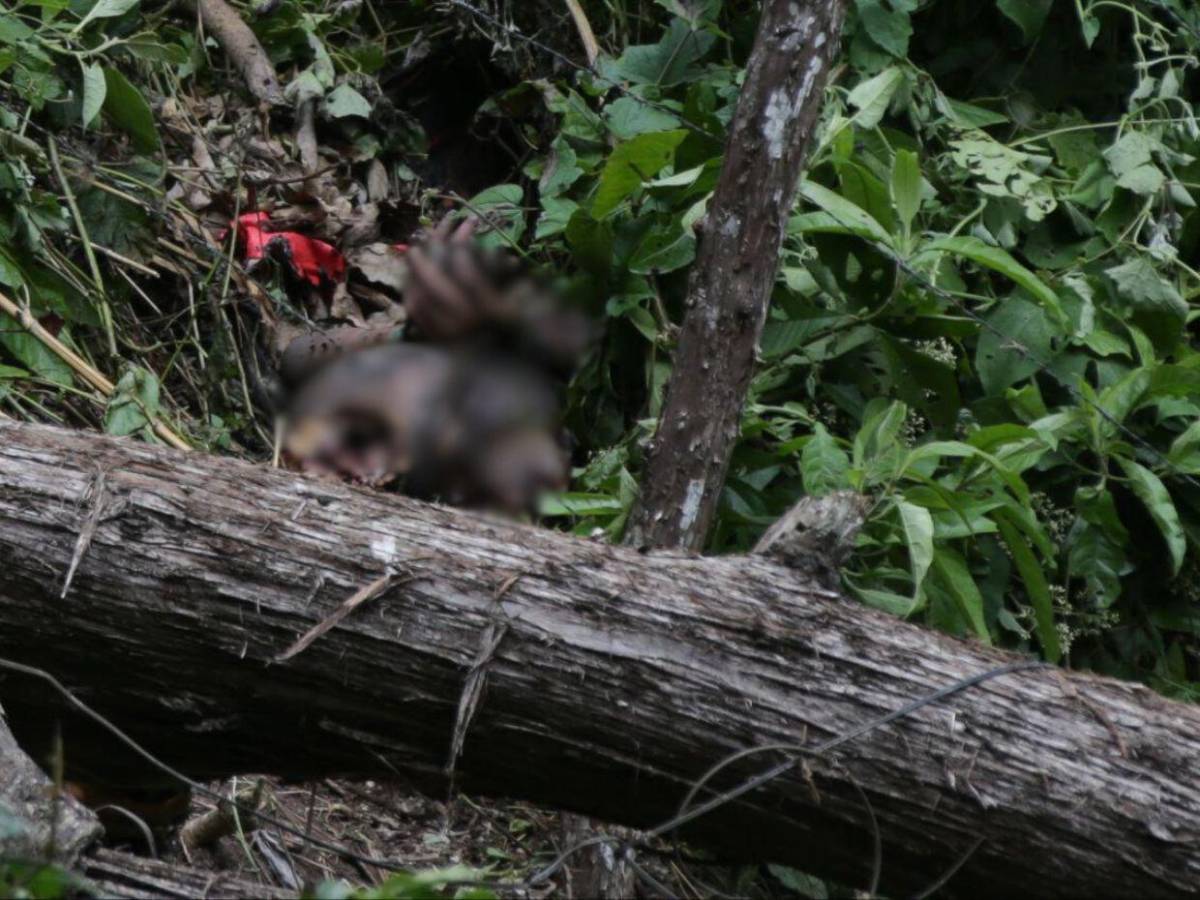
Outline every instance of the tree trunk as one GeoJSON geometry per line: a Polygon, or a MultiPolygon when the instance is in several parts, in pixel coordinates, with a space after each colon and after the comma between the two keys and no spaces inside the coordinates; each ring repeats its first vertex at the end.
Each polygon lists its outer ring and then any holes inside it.
{"type": "Polygon", "coordinates": [[[729,136],[719,181],[709,205],[695,263],[690,274],[686,309],[665,401],[641,482],[640,502],[631,520],[630,538],[638,546],[702,549],[718,504],[733,444],[738,436],[742,411],[778,265],[779,250],[820,107],[828,71],[838,48],[845,0],[767,0],[764,7],[729,136]]]}
{"type": "MultiPolygon", "coordinates": [[[[521,797],[641,828],[671,816],[694,779],[728,753],[761,744],[814,745],[959,679],[1010,661],[1011,655],[912,626],[846,601],[767,558],[646,554],[245,464],[53,428],[0,422],[0,656],[48,668],[153,752],[200,777],[253,771],[297,776],[404,773],[425,786],[441,785],[454,733],[463,739],[457,777],[465,790],[521,797]],[[279,659],[297,638],[341,608],[345,616],[284,662],[279,659]]],[[[930,884],[981,842],[948,884],[950,893],[983,896],[1185,896],[1200,884],[1200,709],[1164,699],[1143,687],[1052,669],[1005,675],[895,721],[792,769],[763,787],[696,820],[684,834],[722,856],[786,862],[856,887],[871,879],[874,820],[882,843],[882,890],[895,896],[930,884]]],[[[34,746],[61,714],[40,683],[0,670],[0,699],[19,738],[34,746]]],[[[119,769],[128,759],[115,741],[62,716],[66,758],[119,769]]],[[[780,760],[770,752],[734,764],[715,784],[726,788],[780,760]]]]}
{"type": "MultiPolygon", "coordinates": [[[[721,174],[709,208],[707,230],[690,276],[687,308],[672,376],[624,543],[647,549],[702,549],[714,518],[740,422],[774,280],[785,222],[791,209],[845,13],[843,0],[808,0],[803,10],[792,0],[768,0],[764,4],[724,156],[721,174]]],[[[599,873],[614,872],[618,862],[594,849],[588,862],[599,873]]],[[[605,896],[620,896],[628,881],[605,896]]]]}

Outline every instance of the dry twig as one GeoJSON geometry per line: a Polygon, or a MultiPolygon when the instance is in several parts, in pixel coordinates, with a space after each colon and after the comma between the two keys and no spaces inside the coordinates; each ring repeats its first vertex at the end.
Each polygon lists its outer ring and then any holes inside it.
{"type": "MultiPolygon", "coordinates": [[[[40,324],[27,309],[20,306],[4,294],[0,294],[0,310],[20,323],[27,331],[67,364],[83,381],[107,398],[112,396],[115,391],[114,384],[84,359],[60,341],[40,324]]],[[[176,449],[191,450],[190,444],[164,423],[152,417],[151,421],[154,432],[165,442],[176,449]]]]}

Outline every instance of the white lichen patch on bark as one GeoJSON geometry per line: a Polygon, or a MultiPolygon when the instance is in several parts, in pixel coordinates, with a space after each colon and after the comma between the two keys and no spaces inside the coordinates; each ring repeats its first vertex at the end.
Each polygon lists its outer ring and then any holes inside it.
{"type": "Polygon", "coordinates": [[[703,496],[705,483],[703,479],[692,479],[687,486],[685,496],[680,512],[680,528],[682,532],[689,532],[695,523],[699,512],[701,500],[703,496]]]}
{"type": "Polygon", "coordinates": [[[378,560],[385,563],[391,563],[396,553],[396,540],[394,536],[388,535],[377,535],[371,539],[370,546],[371,554],[378,560]]]}
{"type": "Polygon", "coordinates": [[[772,161],[782,158],[788,125],[794,114],[792,101],[783,89],[777,89],[770,94],[764,113],[763,135],[766,141],[768,156],[772,161]]]}
{"type": "MultiPolygon", "coordinates": [[[[763,135],[765,139],[769,158],[773,161],[781,159],[786,145],[785,139],[790,123],[799,113],[817,78],[825,70],[825,62],[820,54],[813,54],[808,61],[798,89],[791,97],[783,86],[772,91],[767,100],[763,115],[763,135]]],[[[828,42],[829,36],[823,31],[810,35],[816,18],[809,14],[804,16],[790,32],[782,43],[784,49],[791,51],[803,44],[810,44],[818,50],[828,42]]],[[[793,16],[800,17],[800,9],[793,3],[791,9],[793,16]]]]}

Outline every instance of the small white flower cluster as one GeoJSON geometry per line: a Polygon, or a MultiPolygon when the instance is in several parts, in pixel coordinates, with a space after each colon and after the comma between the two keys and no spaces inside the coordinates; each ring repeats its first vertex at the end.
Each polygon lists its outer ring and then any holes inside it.
{"type": "Polygon", "coordinates": [[[938,362],[953,366],[957,360],[957,350],[947,337],[939,337],[935,339],[918,341],[915,345],[918,351],[938,362]]]}
{"type": "Polygon", "coordinates": [[[1031,496],[1031,505],[1038,519],[1045,527],[1048,535],[1053,542],[1060,545],[1064,542],[1076,518],[1075,512],[1068,508],[1058,507],[1045,493],[1039,492],[1031,496]]]}

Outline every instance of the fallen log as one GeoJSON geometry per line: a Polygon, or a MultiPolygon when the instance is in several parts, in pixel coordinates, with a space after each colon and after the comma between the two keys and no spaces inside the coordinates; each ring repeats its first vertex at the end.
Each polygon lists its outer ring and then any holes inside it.
{"type": "Polygon", "coordinates": [[[155,900],[176,897],[229,898],[257,898],[261,900],[286,900],[300,896],[298,892],[220,872],[207,871],[179,864],[165,862],[107,848],[99,848],[80,861],[80,867],[86,879],[96,890],[95,896],[120,900],[155,900]]]}
{"type": "MultiPolygon", "coordinates": [[[[647,554],[246,464],[48,427],[0,422],[0,657],[49,668],[88,702],[170,763],[207,779],[254,770],[291,776],[404,774],[425,787],[443,787],[451,745],[461,748],[456,782],[468,791],[515,796],[642,828],[669,818],[696,777],[729,753],[758,745],[815,745],[947,685],[1012,661],[1011,655],[909,625],[844,600],[779,563],[760,558],[647,554]],[[308,646],[279,662],[306,632],[308,646]]],[[[881,843],[881,890],[894,896],[927,886],[961,861],[945,892],[981,896],[1187,896],[1200,885],[1200,708],[1167,700],[1142,686],[1055,669],[1006,674],[912,713],[786,771],[760,788],[693,821],[682,834],[719,855],[790,863],[859,888],[872,879],[875,836],[881,843]]],[[[62,714],[36,680],[0,672],[0,699],[19,738],[34,747],[62,714]]],[[[107,735],[62,718],[67,761],[138,766],[107,735]]],[[[779,762],[778,751],[743,758],[715,780],[721,790],[779,762]]]]}

